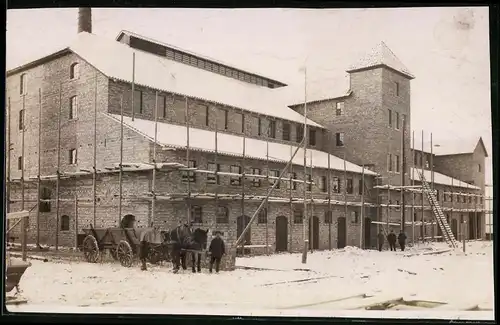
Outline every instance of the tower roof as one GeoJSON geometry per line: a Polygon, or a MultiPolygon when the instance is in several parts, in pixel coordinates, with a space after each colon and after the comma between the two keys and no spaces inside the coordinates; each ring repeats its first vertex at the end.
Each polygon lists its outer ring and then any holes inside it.
{"type": "Polygon", "coordinates": [[[385,66],[394,70],[404,75],[410,79],[414,79],[415,78],[402,62],[395,55],[383,41],[373,48],[370,52],[366,54],[355,64],[350,66],[347,72],[353,72],[364,69],[377,67],[378,66],[385,66]]]}

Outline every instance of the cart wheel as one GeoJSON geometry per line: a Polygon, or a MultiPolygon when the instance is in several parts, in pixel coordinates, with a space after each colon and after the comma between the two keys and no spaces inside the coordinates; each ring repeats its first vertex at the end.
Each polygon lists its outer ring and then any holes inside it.
{"type": "Polygon", "coordinates": [[[132,266],[133,258],[133,253],[132,249],[130,245],[127,241],[120,241],[117,247],[116,252],[117,257],[123,267],[128,267],[132,266]]]}
{"type": "Polygon", "coordinates": [[[99,249],[97,241],[95,237],[91,235],[87,235],[89,236],[86,236],[83,242],[83,249],[84,255],[86,259],[89,263],[95,263],[98,261],[99,255],[99,249]]]}

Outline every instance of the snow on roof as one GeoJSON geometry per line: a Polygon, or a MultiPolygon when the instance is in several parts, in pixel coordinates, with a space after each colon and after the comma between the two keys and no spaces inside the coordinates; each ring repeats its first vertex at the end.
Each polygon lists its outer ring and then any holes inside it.
{"type": "MultiPolygon", "coordinates": [[[[472,185],[451,177],[445,175],[434,171],[434,183],[448,186],[459,187],[477,190],[480,190],[480,188],[476,186],[472,185]]],[[[411,179],[420,182],[419,172],[420,173],[422,169],[415,168],[411,168],[410,175],[411,179]]],[[[431,170],[424,170],[424,176],[427,182],[431,182],[431,170]]]]}
{"type": "MultiPolygon", "coordinates": [[[[157,133],[157,143],[164,146],[178,148],[185,148],[187,145],[187,131],[185,126],[158,122],[157,133]]],[[[189,128],[189,139],[190,149],[203,151],[215,152],[215,132],[201,129],[189,128]]],[[[222,154],[241,157],[243,154],[243,137],[220,132],[217,136],[217,152],[222,154]]],[[[123,119],[125,126],[146,137],[151,141],[154,141],[155,133],[154,121],[135,118],[133,122],[130,117],[124,116],[123,119]]],[[[262,160],[266,160],[267,152],[267,141],[249,138],[245,138],[245,157],[262,160]]],[[[287,162],[291,157],[292,153],[297,147],[274,142],[269,142],[269,161],[287,162]]],[[[307,162],[309,166],[310,156],[312,152],[312,163],[313,167],[322,168],[328,168],[328,153],[316,150],[308,149],[307,162]]],[[[330,169],[344,171],[344,161],[336,156],[330,155],[330,169]]],[[[362,173],[362,167],[346,161],[346,172],[362,173]]],[[[300,149],[292,162],[297,165],[303,165],[303,149],[300,149]]],[[[121,115],[103,113],[120,124],[121,115]]],[[[365,169],[365,175],[378,175],[375,173],[365,169]]]]}
{"type": "MultiPolygon", "coordinates": [[[[449,140],[433,140],[432,153],[437,156],[449,155],[464,154],[469,154],[474,152],[479,142],[483,142],[481,137],[470,137],[468,138],[457,138],[449,140]]],[[[421,139],[415,139],[415,145],[411,148],[422,152],[422,143],[421,139]]],[[[430,141],[424,141],[424,152],[431,153],[431,146],[430,141]]],[[[486,157],[488,156],[485,147],[486,157]]]]}
{"type": "Polygon", "coordinates": [[[133,36],[142,39],[173,49],[210,61],[242,71],[259,76],[260,77],[284,84],[285,83],[277,79],[265,76],[259,73],[253,72],[246,68],[239,68],[232,64],[226,63],[217,59],[212,58],[208,56],[199,54],[167,43],[162,42],[158,40],[145,36],[126,30],[122,30],[115,39],[118,40],[122,34],[133,36]]]}
{"type": "MultiPolygon", "coordinates": [[[[303,116],[272,98],[271,89],[251,84],[220,75],[132,48],[125,44],[103,38],[87,33],[80,33],[70,49],[110,78],[116,79],[132,83],[132,71],[133,53],[135,53],[135,84],[147,87],[227,105],[257,113],[301,123],[305,122],[303,116]]],[[[317,127],[324,127],[308,119],[308,124],[317,127]]]]}
{"type": "Polygon", "coordinates": [[[348,71],[352,71],[365,68],[381,65],[385,65],[413,79],[414,77],[409,71],[406,67],[396,56],[383,41],[373,48],[370,52],[366,54],[356,63],[351,66],[348,71]]]}

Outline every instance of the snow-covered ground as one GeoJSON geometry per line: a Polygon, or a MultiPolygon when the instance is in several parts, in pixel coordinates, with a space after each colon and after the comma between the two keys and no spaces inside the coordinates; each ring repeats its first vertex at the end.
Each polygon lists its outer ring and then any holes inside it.
{"type": "Polygon", "coordinates": [[[301,264],[301,254],[287,254],[237,259],[237,266],[248,268],[217,274],[209,274],[206,269],[200,274],[193,274],[188,270],[178,274],[172,274],[170,265],[150,267],[148,271],[140,271],[139,267],[125,268],[116,263],[91,264],[84,262],[43,262],[34,260],[21,281],[22,296],[28,300],[28,304],[8,307],[12,311],[65,312],[203,313],[214,314],[385,317],[451,318],[493,319],[494,292],[493,287],[493,253],[492,242],[478,241],[467,243],[466,255],[461,250],[435,254],[428,254],[448,248],[443,244],[423,245],[401,252],[361,250],[351,247],[340,250],[309,253],[307,264],[301,264]],[[443,306],[415,310],[409,305],[382,311],[365,311],[364,307],[372,304],[401,298],[405,300],[421,300],[443,302],[443,306]],[[489,311],[463,311],[476,305],[489,311]]]}

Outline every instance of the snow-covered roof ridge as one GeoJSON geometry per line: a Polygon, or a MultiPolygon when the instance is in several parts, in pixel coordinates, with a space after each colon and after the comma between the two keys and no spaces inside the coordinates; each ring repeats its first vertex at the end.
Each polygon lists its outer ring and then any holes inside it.
{"type": "MultiPolygon", "coordinates": [[[[217,152],[224,155],[243,157],[243,139],[245,139],[245,157],[252,159],[266,160],[269,151],[269,161],[286,162],[291,158],[292,152],[290,152],[298,147],[275,142],[268,142],[261,140],[218,132],[217,137],[217,152]],[[267,151],[267,144],[269,144],[269,150],[267,151]]],[[[157,133],[157,143],[163,146],[175,148],[186,148],[187,144],[187,135],[186,126],[166,123],[158,122],[157,133]]],[[[202,151],[211,152],[215,152],[215,132],[191,127],[189,130],[189,139],[190,149],[202,151]]],[[[135,118],[133,122],[130,117],[123,116],[124,126],[136,132],[150,140],[155,139],[155,132],[154,121],[135,118]]],[[[312,166],[318,168],[328,168],[328,153],[318,150],[308,149],[308,164],[310,159],[309,155],[312,154],[312,166]]],[[[336,156],[330,155],[330,169],[344,171],[344,160],[336,156]]],[[[362,167],[346,161],[346,171],[361,174],[362,172],[362,167]]],[[[297,165],[303,165],[303,150],[301,147],[294,158],[293,163],[297,165]]],[[[116,114],[102,113],[106,116],[112,119],[118,123],[121,123],[121,116],[116,114]]],[[[377,175],[375,172],[365,169],[365,174],[373,176],[377,175]]]]}
{"type": "MultiPolygon", "coordinates": [[[[480,190],[480,188],[462,181],[440,173],[434,171],[434,183],[449,186],[465,188],[469,189],[480,190]]],[[[411,167],[410,174],[411,179],[416,181],[420,181],[419,173],[421,173],[421,169],[411,167]]],[[[430,182],[432,176],[430,170],[424,170],[424,176],[427,182],[430,182]]]]}
{"type": "Polygon", "coordinates": [[[360,58],[358,62],[350,66],[348,72],[357,70],[376,66],[383,65],[387,66],[405,75],[411,79],[415,78],[413,74],[409,70],[397,57],[383,41],[381,41],[369,52],[360,58]]]}
{"type": "Polygon", "coordinates": [[[287,84],[273,77],[269,77],[259,73],[253,71],[249,71],[249,69],[245,68],[240,68],[232,64],[227,63],[209,56],[196,53],[186,49],[181,48],[177,46],[154,39],[128,30],[121,30],[116,39],[117,41],[122,34],[123,34],[132,36],[146,40],[154,43],[192,55],[222,65],[230,67],[234,69],[239,70],[267,79],[286,85],[287,84]]]}
{"type": "MultiPolygon", "coordinates": [[[[466,154],[472,154],[475,150],[478,145],[482,145],[485,152],[485,156],[488,157],[488,154],[481,136],[475,137],[465,137],[457,138],[446,140],[433,140],[432,147],[432,153],[437,156],[453,155],[466,154]]],[[[422,143],[421,139],[415,139],[415,144],[412,143],[412,149],[422,151],[422,143]]],[[[424,152],[431,153],[431,145],[430,141],[424,141],[424,152]]]]}
{"type": "MultiPolygon", "coordinates": [[[[133,53],[135,53],[135,84],[146,87],[212,102],[237,108],[258,114],[270,116],[300,123],[304,123],[304,117],[287,106],[274,98],[270,89],[247,83],[210,72],[135,49],[114,40],[110,40],[87,33],[80,33],[70,49],[109,78],[132,83],[132,67],[133,53]]],[[[308,125],[325,128],[312,120],[307,120],[308,125]]]]}

